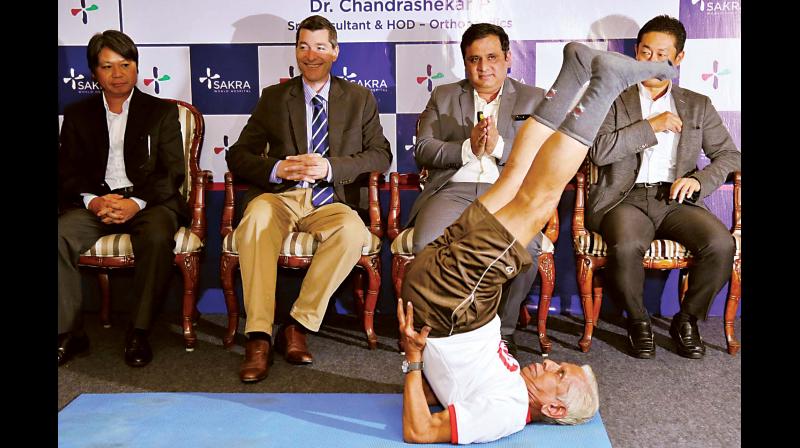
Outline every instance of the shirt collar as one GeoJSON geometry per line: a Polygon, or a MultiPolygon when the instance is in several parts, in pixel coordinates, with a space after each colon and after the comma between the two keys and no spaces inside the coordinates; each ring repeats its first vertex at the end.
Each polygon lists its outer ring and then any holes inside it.
{"type": "Polygon", "coordinates": [[[475,101],[479,101],[478,100],[482,101],[488,105],[489,104],[499,101],[502,95],[505,83],[505,81],[501,86],[501,87],[497,95],[491,102],[487,102],[480,97],[476,89],[475,90],[473,86],[473,97],[475,101]]]}
{"type": "Polygon", "coordinates": [[[127,113],[132,96],[135,89],[132,89],[131,92],[127,98],[123,103],[122,107],[122,111],[120,114],[116,114],[110,111],[109,106],[104,93],[102,95],[104,107],[107,113],[111,113],[117,115],[127,113]]]}
{"type": "Polygon", "coordinates": [[[301,76],[302,83],[303,85],[305,102],[313,106],[312,102],[312,98],[318,95],[322,97],[327,104],[330,89],[331,81],[331,76],[329,73],[328,79],[319,92],[317,92],[310,86],[306,82],[301,76]]]}
{"type": "MultiPolygon", "coordinates": [[[[638,83],[637,85],[640,97],[642,97],[651,102],[658,101],[658,100],[653,100],[649,91],[644,87],[642,83],[638,83]]],[[[673,84],[671,80],[668,85],[667,89],[664,95],[663,95],[658,99],[666,98],[670,97],[673,84]]]]}

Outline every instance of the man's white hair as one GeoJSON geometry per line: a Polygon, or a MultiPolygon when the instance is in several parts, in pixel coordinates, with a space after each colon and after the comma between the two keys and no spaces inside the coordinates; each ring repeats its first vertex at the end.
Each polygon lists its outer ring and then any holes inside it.
{"type": "Polygon", "coordinates": [[[599,398],[597,381],[592,369],[589,365],[585,364],[581,366],[586,381],[573,383],[564,395],[556,397],[567,407],[567,413],[564,417],[556,419],[543,415],[542,420],[549,423],[568,425],[580,424],[590,419],[595,415],[599,408],[599,398]]]}

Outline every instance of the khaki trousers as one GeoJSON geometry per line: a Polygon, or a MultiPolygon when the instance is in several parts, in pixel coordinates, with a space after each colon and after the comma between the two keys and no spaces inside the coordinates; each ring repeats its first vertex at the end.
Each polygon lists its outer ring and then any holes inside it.
{"type": "Polygon", "coordinates": [[[311,204],[311,188],[292,190],[277,194],[265,193],[250,201],[234,234],[239,253],[239,261],[243,284],[245,309],[247,314],[245,332],[263,332],[271,334],[274,320],[277,262],[283,241],[290,232],[297,231],[311,233],[319,245],[303,281],[300,292],[290,313],[292,317],[311,331],[318,331],[331,296],[349,274],[360,258],[362,246],[370,234],[356,211],[342,203],[332,203],[315,209],[311,204]]]}

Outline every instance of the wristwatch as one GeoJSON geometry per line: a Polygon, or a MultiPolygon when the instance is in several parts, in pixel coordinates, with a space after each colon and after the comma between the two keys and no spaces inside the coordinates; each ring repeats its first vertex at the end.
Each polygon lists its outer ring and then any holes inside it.
{"type": "Polygon", "coordinates": [[[401,366],[401,368],[402,372],[406,374],[412,371],[418,370],[422,370],[423,368],[423,362],[410,362],[406,359],[403,359],[401,366]]]}

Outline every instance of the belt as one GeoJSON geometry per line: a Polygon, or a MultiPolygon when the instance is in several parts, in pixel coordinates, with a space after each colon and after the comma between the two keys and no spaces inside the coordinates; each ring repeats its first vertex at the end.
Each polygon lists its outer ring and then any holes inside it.
{"type": "Polygon", "coordinates": [[[119,194],[121,195],[128,194],[132,193],[134,188],[133,186],[128,186],[130,187],[126,187],[115,189],[110,191],[111,194],[119,194]]]}
{"type": "Polygon", "coordinates": [[[650,188],[664,186],[668,186],[672,184],[673,183],[669,182],[661,181],[663,182],[646,183],[648,182],[640,183],[636,183],[635,182],[634,187],[639,188],[650,188]]]}

